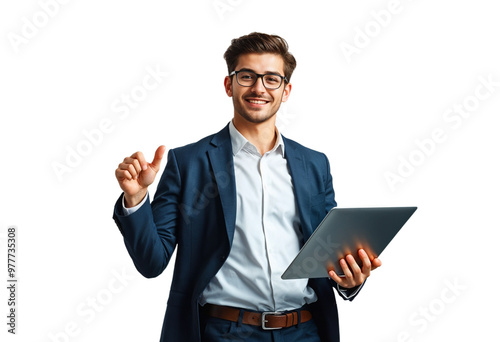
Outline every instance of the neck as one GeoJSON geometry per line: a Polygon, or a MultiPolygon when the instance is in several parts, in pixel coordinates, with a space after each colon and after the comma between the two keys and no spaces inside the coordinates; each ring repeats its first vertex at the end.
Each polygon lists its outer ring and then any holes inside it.
{"type": "Polygon", "coordinates": [[[277,138],[275,123],[275,120],[271,119],[261,123],[251,123],[247,121],[239,120],[236,116],[233,120],[233,123],[236,129],[251,143],[256,147],[261,155],[262,155],[271,150],[275,146],[277,138]]]}

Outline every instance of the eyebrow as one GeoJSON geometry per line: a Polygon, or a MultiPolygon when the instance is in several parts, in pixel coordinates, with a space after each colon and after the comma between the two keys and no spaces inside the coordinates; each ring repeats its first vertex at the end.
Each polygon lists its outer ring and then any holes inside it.
{"type": "MultiPolygon", "coordinates": [[[[282,76],[279,72],[275,71],[265,71],[264,75],[265,74],[270,74],[280,76],[282,76]]],[[[249,71],[253,72],[257,74],[258,73],[254,70],[250,68],[242,68],[238,71],[249,71]]]]}

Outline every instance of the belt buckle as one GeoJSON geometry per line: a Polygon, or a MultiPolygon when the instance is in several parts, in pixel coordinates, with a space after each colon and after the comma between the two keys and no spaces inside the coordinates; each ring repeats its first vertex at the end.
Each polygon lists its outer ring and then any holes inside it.
{"type": "Polygon", "coordinates": [[[282,327],[278,327],[272,328],[266,326],[266,323],[269,321],[265,319],[267,315],[280,315],[283,313],[281,312],[276,311],[274,312],[263,312],[261,315],[261,326],[263,330],[273,330],[282,329],[282,327]]]}

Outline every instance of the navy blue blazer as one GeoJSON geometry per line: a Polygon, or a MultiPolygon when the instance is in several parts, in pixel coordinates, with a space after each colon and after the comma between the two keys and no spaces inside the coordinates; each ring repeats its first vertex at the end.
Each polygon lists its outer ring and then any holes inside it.
{"type": "MultiPolygon", "coordinates": [[[[138,271],[147,278],[156,277],[165,269],[177,245],[177,253],[172,282],[161,335],[161,341],[200,341],[201,329],[198,300],[203,290],[222,266],[229,254],[235,229],[236,197],[232,148],[228,125],[219,132],[192,144],[169,151],[167,164],[159,182],[154,199],[150,206],[149,201],[133,214],[124,217],[120,197],[116,203],[113,217],[123,236],[126,247],[138,271]]],[[[329,210],[336,205],[329,163],[325,155],[307,148],[284,137],[285,155],[291,175],[305,242],[329,210]]],[[[318,295],[318,301],[312,305],[313,316],[318,326],[322,341],[337,342],[339,337],[337,306],[332,288],[337,286],[332,279],[310,279],[310,285],[318,295]]]]}

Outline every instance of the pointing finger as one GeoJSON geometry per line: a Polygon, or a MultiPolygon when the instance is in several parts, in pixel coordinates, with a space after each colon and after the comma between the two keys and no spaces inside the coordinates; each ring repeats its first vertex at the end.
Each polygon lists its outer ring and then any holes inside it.
{"type": "Polygon", "coordinates": [[[162,145],[157,148],[153,161],[150,164],[151,167],[156,171],[158,171],[160,167],[161,163],[161,161],[165,152],[166,148],[164,145],[162,145]]]}

